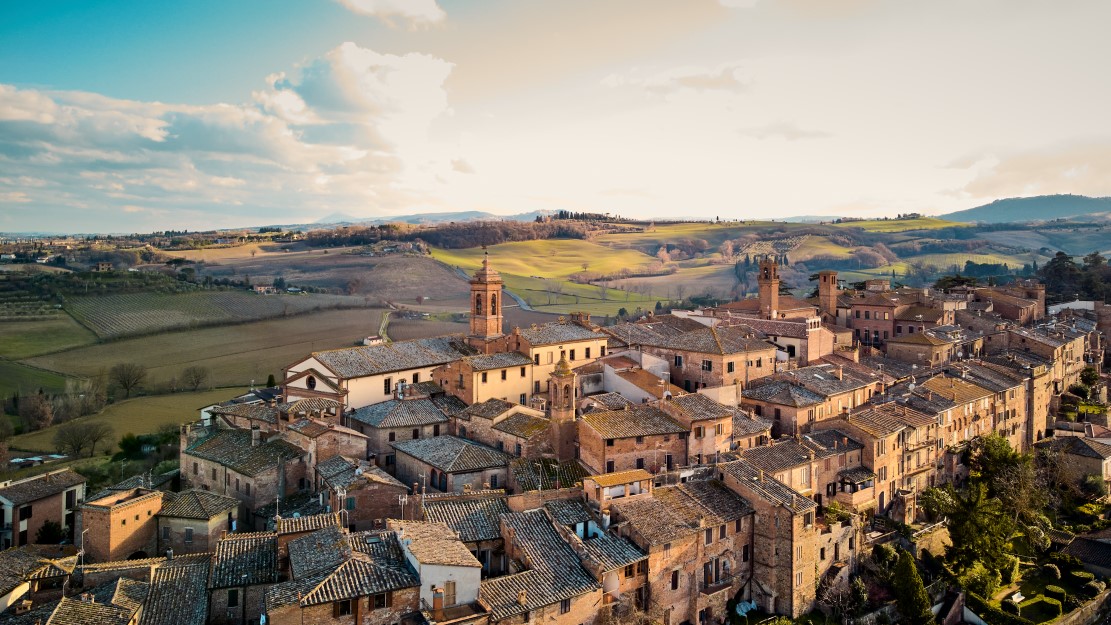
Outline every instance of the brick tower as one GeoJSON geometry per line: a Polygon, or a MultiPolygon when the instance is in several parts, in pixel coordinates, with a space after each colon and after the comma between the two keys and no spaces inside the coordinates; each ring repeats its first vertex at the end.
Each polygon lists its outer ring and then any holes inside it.
{"type": "Polygon", "coordinates": [[[482,266],[470,280],[472,309],[470,323],[470,333],[467,340],[470,345],[483,353],[491,353],[491,342],[502,336],[503,319],[502,312],[502,293],[503,281],[498,272],[490,267],[488,252],[484,257],[482,266]]]}
{"type": "Polygon", "coordinates": [[[576,429],[575,416],[576,375],[572,370],[567,359],[562,357],[551,374],[549,414],[551,422],[550,429],[552,450],[560,461],[570,460],[575,457],[576,429]]]}
{"type": "Polygon", "coordinates": [[[779,299],[779,286],[778,265],[774,258],[766,257],[760,261],[759,267],[758,284],[761,316],[767,319],[775,319],[777,315],[779,299]]]}
{"type": "Polygon", "coordinates": [[[837,312],[837,302],[839,294],[839,290],[837,284],[837,272],[830,270],[824,270],[819,272],[819,302],[820,312],[825,314],[836,320],[837,312]]]}

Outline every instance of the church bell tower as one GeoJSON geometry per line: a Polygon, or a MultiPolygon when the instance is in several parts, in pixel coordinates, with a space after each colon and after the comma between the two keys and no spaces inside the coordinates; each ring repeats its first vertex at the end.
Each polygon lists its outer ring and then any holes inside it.
{"type": "Polygon", "coordinates": [[[502,336],[503,319],[502,312],[502,293],[503,281],[498,272],[490,267],[488,253],[484,255],[482,267],[476,272],[470,282],[471,306],[470,333],[467,340],[470,345],[483,353],[491,353],[490,342],[502,336]]]}
{"type": "Polygon", "coordinates": [[[550,376],[550,402],[549,406],[550,432],[552,450],[560,461],[572,460],[575,456],[575,444],[577,440],[577,425],[575,421],[575,401],[577,377],[566,358],[561,358],[550,376]]]}

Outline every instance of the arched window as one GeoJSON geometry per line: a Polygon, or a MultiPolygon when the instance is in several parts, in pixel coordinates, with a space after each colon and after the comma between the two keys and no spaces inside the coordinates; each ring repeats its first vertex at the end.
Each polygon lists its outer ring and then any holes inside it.
{"type": "Polygon", "coordinates": [[[316,388],[316,381],[315,377],[310,375],[306,379],[306,384],[307,388],[311,390],[316,388]]]}
{"type": "Polygon", "coordinates": [[[498,308],[497,310],[498,302],[498,298],[497,294],[491,294],[491,301],[490,314],[495,316],[498,315],[498,308]]]}
{"type": "Polygon", "coordinates": [[[447,481],[447,473],[441,473],[439,477],[439,490],[443,492],[447,492],[448,488],[447,481]]]}
{"type": "Polygon", "coordinates": [[[564,386],[563,390],[564,406],[569,407],[573,404],[571,386],[568,384],[564,386]]]}
{"type": "Polygon", "coordinates": [[[481,315],[483,312],[482,295],[477,293],[475,301],[475,315],[481,315]]]}

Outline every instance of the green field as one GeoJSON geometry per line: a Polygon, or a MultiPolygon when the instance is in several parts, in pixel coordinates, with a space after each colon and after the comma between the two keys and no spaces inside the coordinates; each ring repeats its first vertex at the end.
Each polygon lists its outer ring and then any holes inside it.
{"type": "Polygon", "coordinates": [[[1024,263],[1030,262],[1034,255],[1009,255],[991,252],[993,253],[960,253],[926,254],[905,258],[906,262],[920,262],[938,267],[943,273],[952,266],[957,265],[962,271],[966,262],[994,264],[1002,263],[1006,264],[1012,269],[1020,269],[1024,263]]]}
{"type": "Polygon", "coordinates": [[[68,315],[64,313],[40,320],[0,322],[0,357],[15,360],[85,345],[96,342],[96,335],[76,322],[68,315]]]}
{"type": "Polygon", "coordinates": [[[35,393],[41,388],[47,393],[59,392],[65,389],[65,376],[31,367],[15,362],[0,360],[0,398],[9,397],[17,393],[24,395],[35,393]]]}
{"type": "MultiPolygon", "coordinates": [[[[198,420],[200,408],[232,398],[245,392],[247,388],[225,388],[204,392],[174,394],[125,400],[108,406],[98,414],[80,418],[80,422],[105,422],[112,426],[115,433],[110,439],[114,442],[127,433],[140,434],[153,433],[166,423],[175,425],[198,420]]],[[[13,437],[9,443],[13,450],[44,452],[54,452],[53,438],[57,425],[42,430],[13,437]]]]}
{"type": "Polygon", "coordinates": [[[27,363],[46,369],[77,376],[92,376],[120,362],[137,362],[149,368],[148,384],[163,384],[190,365],[201,365],[211,369],[210,384],[217,386],[248,385],[252,379],[261,384],[271,372],[280,378],[283,367],[307,355],[312,351],[353,345],[363,337],[376,334],[379,328],[381,309],[354,309],[328,311],[295,317],[254,322],[245,324],[165,333],[98,344],[29,359],[27,363]]]}
{"type": "Polygon", "coordinates": [[[433,249],[433,258],[472,272],[480,266],[485,252],[489,252],[494,267],[500,272],[526,277],[554,278],[565,279],[573,274],[586,271],[605,274],[617,272],[624,268],[631,269],[650,264],[657,259],[639,252],[627,249],[615,249],[587,241],[574,239],[543,240],[507,243],[491,246],[486,250],[479,248],[455,249],[433,249]]]}
{"type": "Polygon", "coordinates": [[[232,324],[335,308],[353,308],[366,306],[366,300],[361,297],[313,294],[287,295],[260,295],[250,292],[238,290],[234,291],[204,291],[178,294],[136,293],[70,298],[66,305],[67,310],[81,323],[102,338],[119,338],[196,327],[224,324],[232,324]]]}
{"type": "Polygon", "coordinates": [[[787,255],[792,262],[805,262],[815,257],[827,256],[837,258],[846,258],[852,255],[852,248],[845,247],[823,237],[809,236],[802,243],[787,255]]]}
{"type": "Polygon", "coordinates": [[[954,227],[967,227],[971,224],[950,221],[928,217],[913,219],[869,220],[859,221],[851,221],[829,225],[848,228],[859,228],[870,232],[893,233],[917,230],[927,230],[954,227]]]}

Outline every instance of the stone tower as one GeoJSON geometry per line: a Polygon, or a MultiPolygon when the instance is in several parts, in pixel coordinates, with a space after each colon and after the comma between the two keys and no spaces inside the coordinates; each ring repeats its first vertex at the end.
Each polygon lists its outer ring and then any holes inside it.
{"type": "Polygon", "coordinates": [[[575,401],[577,377],[566,358],[561,358],[552,372],[550,382],[550,401],[549,406],[551,446],[559,461],[572,460],[575,456],[575,445],[577,438],[575,418],[575,401]]]}
{"type": "Polygon", "coordinates": [[[476,272],[470,281],[471,305],[470,333],[467,340],[471,346],[484,353],[490,353],[492,341],[502,336],[503,319],[502,312],[502,293],[503,281],[498,272],[490,267],[488,254],[485,254],[481,268],[476,272]]]}
{"type": "Polygon", "coordinates": [[[837,272],[830,270],[819,271],[819,304],[820,312],[836,320],[837,312],[837,302],[839,294],[839,290],[837,284],[837,272]]]}
{"type": "Polygon", "coordinates": [[[760,310],[762,317],[766,319],[773,319],[777,318],[779,299],[779,286],[778,265],[774,258],[766,257],[760,261],[758,279],[760,310]]]}

